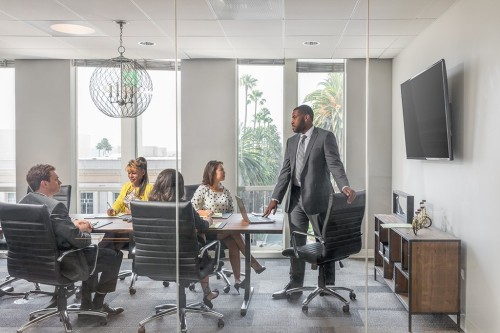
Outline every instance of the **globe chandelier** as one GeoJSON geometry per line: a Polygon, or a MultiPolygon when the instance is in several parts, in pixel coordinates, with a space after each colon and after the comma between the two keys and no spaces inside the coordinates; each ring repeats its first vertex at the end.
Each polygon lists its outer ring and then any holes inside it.
{"type": "Polygon", "coordinates": [[[119,56],[105,61],[102,65],[96,68],[91,77],[89,87],[91,98],[98,109],[107,116],[115,118],[133,118],[139,116],[147,109],[152,99],[153,87],[151,78],[144,67],[139,64],[136,60],[129,59],[123,56],[125,49],[123,45],[123,25],[127,23],[124,21],[115,21],[120,27],[120,45],[118,48],[119,56]]]}

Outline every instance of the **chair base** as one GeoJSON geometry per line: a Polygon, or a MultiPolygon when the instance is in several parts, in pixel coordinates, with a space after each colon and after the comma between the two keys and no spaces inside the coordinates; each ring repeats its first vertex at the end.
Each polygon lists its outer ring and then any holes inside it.
{"type": "Polygon", "coordinates": [[[26,300],[28,297],[30,292],[14,292],[14,287],[10,286],[11,283],[16,281],[20,279],[16,278],[15,278],[8,276],[7,275],[4,282],[0,283],[0,297],[5,296],[3,295],[10,296],[23,296],[26,300]]]}
{"type": "Polygon", "coordinates": [[[138,333],[146,333],[145,326],[146,324],[152,321],[162,317],[174,314],[179,313],[179,317],[181,332],[187,332],[186,314],[190,312],[193,313],[198,313],[204,315],[213,317],[218,319],[218,327],[220,328],[224,327],[224,322],[223,318],[224,316],[220,313],[210,309],[202,303],[194,303],[188,304],[185,308],[181,308],[180,312],[175,304],[163,304],[155,307],[156,313],[153,315],[141,321],[139,325],[138,333]]]}
{"type": "Polygon", "coordinates": [[[124,271],[120,271],[118,275],[119,280],[123,280],[130,275],[131,279],[129,287],[129,293],[130,295],[134,295],[136,293],[135,282],[137,281],[138,275],[132,270],[126,270],[124,271]]]}
{"type": "Polygon", "coordinates": [[[62,322],[66,332],[73,332],[69,317],[69,313],[76,314],[90,315],[99,317],[103,318],[102,325],[105,325],[107,322],[107,318],[108,314],[105,312],[89,310],[81,310],[79,304],[75,304],[70,306],[66,309],[60,310],[57,308],[47,308],[31,312],[29,316],[30,321],[22,326],[17,330],[17,333],[20,333],[34,325],[44,320],[55,316],[59,316],[61,322],[62,322]]]}
{"type": "Polygon", "coordinates": [[[344,303],[343,312],[349,312],[349,307],[350,301],[349,301],[337,292],[337,291],[341,290],[345,291],[349,291],[349,297],[352,301],[356,299],[356,295],[353,290],[345,287],[341,287],[329,286],[331,287],[323,286],[307,286],[303,287],[293,288],[286,291],[287,296],[291,295],[298,292],[308,291],[313,290],[302,303],[302,310],[307,313],[309,304],[317,295],[324,296],[333,296],[335,297],[344,303]]]}

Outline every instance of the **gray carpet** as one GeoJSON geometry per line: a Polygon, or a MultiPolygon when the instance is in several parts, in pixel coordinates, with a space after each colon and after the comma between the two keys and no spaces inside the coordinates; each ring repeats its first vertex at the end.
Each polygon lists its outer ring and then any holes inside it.
{"type": "MultiPolygon", "coordinates": [[[[268,269],[260,275],[252,274],[253,284],[255,291],[247,315],[242,317],[239,310],[244,295],[238,295],[233,287],[227,295],[222,292],[223,282],[211,277],[211,287],[221,289],[221,294],[214,302],[214,309],[224,314],[225,327],[220,330],[217,326],[217,319],[188,313],[188,332],[287,333],[361,333],[365,332],[365,269],[363,260],[344,260],[345,267],[337,271],[337,285],[353,287],[358,298],[350,303],[350,313],[344,313],[340,301],[329,297],[318,297],[311,302],[307,314],[301,311],[301,303],[305,295],[298,300],[273,300],[270,295],[283,287],[288,278],[289,260],[281,259],[262,259],[261,263],[268,269]]],[[[97,321],[71,317],[74,332],[137,332],[139,321],[154,313],[154,306],[163,303],[175,303],[175,284],[164,288],[161,283],[140,276],[136,284],[137,292],[134,296],[128,293],[129,278],[118,282],[117,291],[107,296],[106,300],[113,306],[121,306],[125,308],[124,314],[109,318],[106,326],[100,326],[97,321]]],[[[373,263],[370,262],[368,282],[368,332],[379,333],[399,333],[408,331],[408,313],[386,285],[373,279],[373,263]]],[[[29,312],[40,308],[49,300],[49,296],[31,295],[27,301],[17,297],[4,296],[0,298],[0,332],[15,332],[17,328],[27,321],[29,312]]],[[[456,324],[446,315],[413,315],[413,332],[456,332],[456,324]]],[[[146,332],[176,332],[174,316],[168,316],[146,325],[146,332]]],[[[25,332],[65,332],[58,319],[52,318],[37,325],[25,332]]],[[[198,283],[194,291],[187,290],[188,303],[201,300],[203,294],[198,283]]],[[[317,271],[306,269],[306,284],[315,285],[317,277],[317,271]]],[[[15,291],[26,291],[32,289],[32,284],[22,281],[14,282],[15,291]]],[[[6,259],[0,259],[0,277],[6,276],[6,259]]],[[[130,260],[124,260],[123,268],[130,268],[130,260]]],[[[50,290],[47,285],[41,289],[50,290]]]]}

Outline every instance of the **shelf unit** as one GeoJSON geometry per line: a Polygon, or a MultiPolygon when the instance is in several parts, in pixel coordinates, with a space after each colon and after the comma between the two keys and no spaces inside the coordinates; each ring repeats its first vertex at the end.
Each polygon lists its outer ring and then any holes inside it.
{"type": "Polygon", "coordinates": [[[453,236],[435,228],[427,228],[421,229],[416,236],[412,229],[403,227],[407,223],[403,218],[395,214],[375,214],[375,257],[374,274],[375,280],[379,274],[408,311],[408,329],[411,333],[411,319],[413,314],[455,314],[457,318],[457,331],[460,331],[460,283],[461,241],[453,236]],[[402,224],[402,227],[383,228],[382,224],[402,224]]]}

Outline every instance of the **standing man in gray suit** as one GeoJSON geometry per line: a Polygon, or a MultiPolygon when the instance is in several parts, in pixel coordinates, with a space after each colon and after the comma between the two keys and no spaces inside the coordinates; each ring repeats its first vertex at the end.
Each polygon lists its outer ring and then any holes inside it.
{"type": "MultiPolygon", "coordinates": [[[[330,173],[350,204],[356,198],[356,192],[349,187],[349,183],[340,156],[335,136],[332,132],[313,126],[314,113],[311,107],[307,105],[300,105],[293,110],[291,123],[293,132],[298,133],[287,140],[283,164],[270,202],[263,216],[268,216],[271,212],[275,214],[278,204],[281,204],[286,192],[290,191],[284,206],[290,225],[290,234],[294,231],[307,232],[310,221],[316,234],[321,231],[325,218],[331,196],[334,192],[330,178],[330,173]]],[[[284,289],[273,294],[273,298],[283,298],[287,297],[285,290],[303,286],[305,262],[291,257],[290,280],[284,289]]],[[[306,236],[296,235],[297,246],[306,245],[306,236]]],[[[327,284],[333,283],[328,281],[328,276],[334,277],[334,264],[327,270],[327,284]]],[[[295,293],[294,296],[300,296],[301,293],[295,293]]]]}

